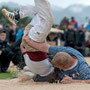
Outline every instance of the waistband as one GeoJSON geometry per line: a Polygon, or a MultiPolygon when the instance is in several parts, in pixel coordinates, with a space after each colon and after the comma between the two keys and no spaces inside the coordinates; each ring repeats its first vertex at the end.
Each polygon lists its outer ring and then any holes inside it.
{"type": "Polygon", "coordinates": [[[35,61],[42,61],[48,58],[47,55],[47,53],[38,51],[39,52],[24,52],[23,55],[27,54],[29,56],[30,60],[35,61]]]}

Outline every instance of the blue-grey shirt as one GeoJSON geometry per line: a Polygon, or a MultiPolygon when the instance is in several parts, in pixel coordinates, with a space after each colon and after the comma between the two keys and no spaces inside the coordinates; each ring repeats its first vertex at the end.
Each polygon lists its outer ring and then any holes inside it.
{"type": "Polygon", "coordinates": [[[60,74],[60,75],[63,79],[65,75],[67,75],[71,77],[73,78],[71,79],[75,79],[84,80],[90,79],[90,71],[89,67],[84,58],[82,54],[76,50],[70,47],[56,47],[52,46],[49,48],[49,52],[52,56],[53,54],[53,58],[54,57],[56,53],[61,52],[65,52],[72,56],[75,56],[77,58],[78,62],[78,63],[73,69],[65,71],[62,70],[60,74]]]}

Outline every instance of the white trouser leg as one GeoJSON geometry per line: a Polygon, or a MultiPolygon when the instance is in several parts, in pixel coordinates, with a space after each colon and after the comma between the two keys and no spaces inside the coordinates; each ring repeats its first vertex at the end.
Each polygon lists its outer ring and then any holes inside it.
{"type": "Polygon", "coordinates": [[[25,71],[23,70],[22,69],[21,74],[30,79],[32,79],[37,75],[29,71],[25,71]]]}
{"type": "Polygon", "coordinates": [[[36,14],[35,9],[35,7],[30,5],[28,6],[21,6],[20,9],[20,17],[23,18],[29,16],[34,16],[32,15],[36,14]]]}
{"type": "Polygon", "coordinates": [[[43,42],[47,39],[46,38],[48,35],[51,29],[52,25],[50,25],[42,19],[41,19],[39,24],[33,26],[30,30],[28,34],[28,37],[33,40],[37,42],[43,42]]]}

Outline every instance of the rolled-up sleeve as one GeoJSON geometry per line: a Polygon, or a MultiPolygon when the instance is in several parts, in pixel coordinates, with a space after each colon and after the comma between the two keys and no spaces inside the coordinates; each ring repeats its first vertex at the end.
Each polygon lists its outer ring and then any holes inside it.
{"type": "Polygon", "coordinates": [[[61,52],[65,52],[71,54],[72,54],[72,50],[71,52],[69,51],[73,49],[66,47],[59,47],[51,46],[49,49],[49,53],[53,55],[53,57],[56,53],[61,52]]]}
{"type": "Polygon", "coordinates": [[[70,47],[59,47],[51,46],[49,49],[49,53],[53,55],[54,55],[59,52],[65,52],[73,56],[75,56],[78,57],[76,56],[81,57],[79,56],[83,57],[81,54],[81,53],[74,49],[70,47]]]}
{"type": "Polygon", "coordinates": [[[49,53],[54,56],[56,53],[60,52],[58,49],[58,47],[52,46],[49,48],[49,53]]]}

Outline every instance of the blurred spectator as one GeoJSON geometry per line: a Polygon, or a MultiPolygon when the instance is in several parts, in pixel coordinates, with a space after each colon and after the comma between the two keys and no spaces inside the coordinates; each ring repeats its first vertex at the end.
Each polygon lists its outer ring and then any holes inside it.
{"type": "Polygon", "coordinates": [[[12,59],[13,64],[17,66],[18,67],[20,68],[18,69],[23,69],[23,68],[25,65],[24,59],[22,53],[21,52],[20,45],[22,41],[22,38],[21,38],[19,39],[18,39],[12,47],[12,52],[13,50],[14,55],[12,59]]]}
{"type": "Polygon", "coordinates": [[[3,25],[0,25],[0,30],[4,29],[3,28],[3,25]]]}
{"type": "Polygon", "coordinates": [[[88,30],[89,32],[90,30],[90,21],[89,19],[88,24],[86,27],[88,30]]]}
{"type": "Polygon", "coordinates": [[[47,38],[47,41],[56,41],[57,39],[57,34],[53,33],[50,33],[47,38]]]}
{"type": "Polygon", "coordinates": [[[60,25],[60,29],[62,29],[63,25],[66,25],[66,28],[69,24],[69,19],[65,16],[61,22],[60,25]]]}
{"type": "MultiPolygon", "coordinates": [[[[60,33],[59,37],[60,36],[61,47],[62,45],[63,47],[65,43],[64,38],[64,34],[60,33]]],[[[67,31],[67,27],[66,24],[63,24],[61,30],[66,31],[67,31]]]]}
{"type": "Polygon", "coordinates": [[[90,33],[87,29],[88,28],[84,28],[85,32],[85,41],[87,41],[89,39],[90,33]]]}
{"type": "Polygon", "coordinates": [[[89,38],[86,42],[86,56],[90,56],[90,35],[89,38]]]}
{"type": "Polygon", "coordinates": [[[13,52],[11,50],[10,46],[8,44],[6,40],[5,42],[6,38],[6,32],[4,30],[0,30],[0,72],[6,72],[7,68],[8,69],[10,62],[11,58],[12,60],[13,52]]]}
{"type": "Polygon", "coordinates": [[[57,25],[54,27],[57,29],[59,29],[59,26],[57,25]]]}
{"type": "Polygon", "coordinates": [[[71,23],[68,27],[68,31],[67,29],[64,34],[65,42],[65,46],[69,46],[75,48],[76,42],[76,31],[75,33],[74,28],[72,24],[71,23]]]}
{"type": "Polygon", "coordinates": [[[61,30],[64,30],[64,32],[67,28],[66,24],[63,24],[61,30]]]}
{"type": "Polygon", "coordinates": [[[9,25],[7,24],[4,28],[4,29],[6,32],[6,40],[9,44],[10,41],[9,34],[9,25]]]}
{"type": "Polygon", "coordinates": [[[24,29],[25,31],[25,26],[22,26],[22,28],[18,30],[17,34],[16,35],[16,40],[20,39],[21,37],[22,39],[23,33],[24,29]]]}
{"type": "Polygon", "coordinates": [[[10,25],[9,28],[10,32],[9,33],[10,44],[11,46],[14,45],[14,44],[16,40],[16,26],[14,25],[10,25]]]}
{"type": "Polygon", "coordinates": [[[78,22],[74,19],[76,18],[72,17],[70,23],[71,24],[73,24],[74,25],[77,30],[78,28],[78,22]]]}
{"type": "Polygon", "coordinates": [[[77,36],[76,45],[77,43],[76,48],[76,49],[84,55],[85,55],[85,33],[82,28],[82,26],[79,26],[79,28],[77,32],[77,36]]]}

